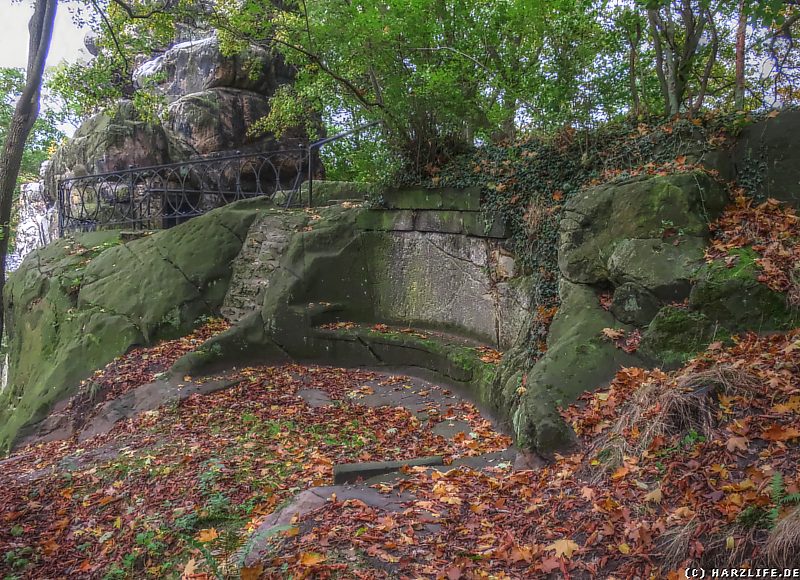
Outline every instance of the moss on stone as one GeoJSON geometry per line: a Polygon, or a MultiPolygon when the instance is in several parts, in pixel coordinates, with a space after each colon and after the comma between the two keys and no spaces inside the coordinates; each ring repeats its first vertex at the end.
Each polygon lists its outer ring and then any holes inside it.
{"type": "Polygon", "coordinates": [[[122,244],[119,231],[102,231],[57,240],[29,256],[9,278],[4,297],[10,342],[8,387],[0,394],[0,450],[8,450],[19,437],[31,431],[55,403],[72,394],[80,382],[134,345],[151,343],[159,339],[180,336],[191,330],[201,316],[217,314],[231,276],[230,265],[240,250],[250,224],[260,210],[267,211],[269,201],[261,200],[226,206],[171,229],[122,244]]]}
{"type": "Polygon", "coordinates": [[[729,332],[710,319],[704,313],[667,305],[660,310],[643,334],[640,350],[647,356],[666,368],[677,368],[708,346],[712,341],[730,339],[729,332]]]}
{"type": "Polygon", "coordinates": [[[480,189],[476,187],[463,189],[447,188],[430,189],[409,187],[403,188],[390,189],[383,191],[377,203],[381,206],[390,209],[413,209],[480,211],[480,189]]]}
{"type": "Polygon", "coordinates": [[[757,263],[758,254],[750,248],[732,250],[729,254],[738,258],[729,269],[724,263],[718,262],[706,265],[700,272],[698,281],[690,294],[690,304],[693,309],[701,312],[711,320],[723,325],[733,331],[778,331],[793,328],[800,322],[800,311],[789,306],[786,296],[770,289],[759,281],[760,269],[757,263]]]}

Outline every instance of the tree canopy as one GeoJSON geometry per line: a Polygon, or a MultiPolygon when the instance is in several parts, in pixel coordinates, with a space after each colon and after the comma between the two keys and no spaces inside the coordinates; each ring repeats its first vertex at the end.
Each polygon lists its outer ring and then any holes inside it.
{"type": "Polygon", "coordinates": [[[87,65],[76,64],[63,67],[50,83],[79,118],[122,96],[129,96],[157,115],[158,101],[131,80],[137,62],[161,52],[177,39],[217,32],[225,50],[233,54],[245,44],[259,44],[278,52],[298,69],[296,83],[275,93],[271,113],[250,130],[276,132],[309,118],[311,110],[321,113],[330,131],[348,128],[367,121],[382,120],[383,128],[366,139],[354,137],[336,147],[352,149],[345,174],[400,164],[418,170],[433,167],[452,154],[481,142],[511,140],[522,130],[589,126],[623,117],[646,118],[701,114],[709,110],[729,111],[791,105],[798,99],[795,80],[800,66],[793,41],[800,12],[794,0],[555,0],[381,0],[315,0],[92,0],[82,14],[100,33],[95,42],[99,55],[87,65]]]}

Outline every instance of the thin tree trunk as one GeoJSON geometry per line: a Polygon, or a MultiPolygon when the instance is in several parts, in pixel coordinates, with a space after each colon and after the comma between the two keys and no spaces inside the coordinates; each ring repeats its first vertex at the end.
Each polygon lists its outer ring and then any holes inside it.
{"type": "Polygon", "coordinates": [[[747,18],[746,18],[744,0],[739,0],[739,8],[738,23],[736,35],[735,58],[735,82],[734,103],[737,111],[743,111],[745,103],[745,42],[747,18]]]}
{"type": "Polygon", "coordinates": [[[719,38],[715,23],[709,14],[708,23],[711,34],[712,40],[710,48],[711,52],[709,56],[702,76],[699,85],[699,93],[692,108],[693,116],[699,112],[703,105],[708,88],[708,84],[716,62],[719,50],[719,38]]]}
{"type": "Polygon", "coordinates": [[[660,85],[665,106],[664,111],[667,117],[671,116],[671,106],[669,86],[667,81],[665,69],[665,57],[663,44],[661,38],[661,34],[660,17],[656,9],[648,9],[647,12],[654,49],[656,64],[655,68],[660,85]]]}
{"type": "MultiPolygon", "coordinates": [[[[58,0],[36,0],[33,14],[29,22],[29,48],[25,87],[18,101],[10,123],[0,160],[0,298],[4,291],[11,213],[14,193],[26,142],[39,113],[42,78],[52,36],[58,0]]],[[[0,299],[0,337],[3,337],[4,321],[4,305],[0,299]]]]}
{"type": "Polygon", "coordinates": [[[635,34],[629,34],[628,38],[630,50],[629,51],[629,79],[632,103],[632,113],[634,118],[638,119],[641,113],[641,107],[637,81],[637,60],[638,56],[637,49],[641,39],[641,26],[637,21],[635,34]]]}

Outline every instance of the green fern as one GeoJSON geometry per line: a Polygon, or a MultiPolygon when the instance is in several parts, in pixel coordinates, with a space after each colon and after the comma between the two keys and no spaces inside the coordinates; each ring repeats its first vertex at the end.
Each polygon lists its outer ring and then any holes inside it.
{"type": "Polygon", "coordinates": [[[768,509],[756,506],[749,506],[742,511],[737,518],[740,524],[750,528],[758,528],[773,529],[777,522],[782,508],[789,505],[796,505],[800,504],[800,493],[786,494],[785,481],[781,472],[776,472],[771,479],[769,489],[773,507],[768,509]]]}
{"type": "Polygon", "coordinates": [[[773,476],[770,483],[770,495],[773,502],[778,506],[785,495],[785,484],[783,476],[781,472],[776,472],[773,476]]]}

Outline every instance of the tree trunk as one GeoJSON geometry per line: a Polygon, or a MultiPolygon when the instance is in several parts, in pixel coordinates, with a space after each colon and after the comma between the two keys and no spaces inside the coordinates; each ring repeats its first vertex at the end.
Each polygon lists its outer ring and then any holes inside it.
{"type": "Polygon", "coordinates": [[[635,34],[631,33],[628,37],[629,45],[629,80],[632,103],[632,114],[633,118],[638,119],[641,113],[641,107],[637,79],[637,62],[638,54],[637,50],[641,39],[641,26],[637,21],[635,34]]]}
{"type": "Polygon", "coordinates": [[[746,26],[747,22],[745,10],[744,0],[739,0],[739,6],[738,23],[736,35],[735,58],[735,80],[734,103],[737,111],[743,111],[745,104],[745,54],[746,26]]]}
{"type": "Polygon", "coordinates": [[[665,69],[665,50],[661,38],[661,20],[656,9],[650,8],[647,12],[654,49],[656,64],[655,68],[664,100],[664,112],[666,117],[671,116],[671,105],[669,85],[665,69]]]}
{"type": "MultiPolygon", "coordinates": [[[[29,48],[25,87],[18,101],[10,123],[0,160],[0,297],[2,297],[5,284],[6,264],[13,197],[26,142],[39,113],[41,86],[45,63],[51,41],[57,7],[57,0],[36,0],[33,14],[29,22],[29,48]]],[[[4,305],[0,299],[0,338],[4,335],[4,305]]]]}

